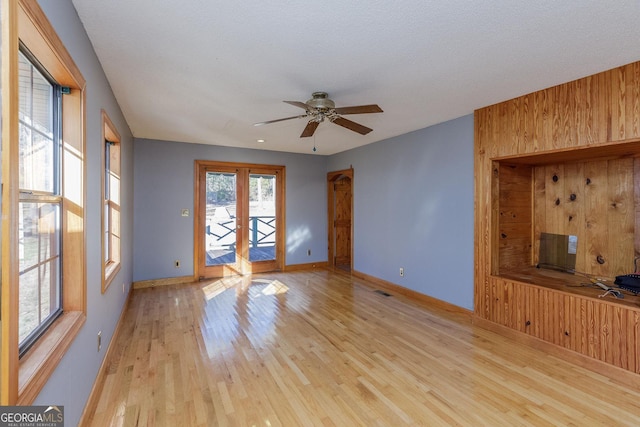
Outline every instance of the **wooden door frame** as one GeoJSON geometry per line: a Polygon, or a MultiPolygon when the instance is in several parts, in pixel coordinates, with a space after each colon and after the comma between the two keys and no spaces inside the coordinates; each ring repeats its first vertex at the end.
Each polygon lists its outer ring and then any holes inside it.
{"type": "Polygon", "coordinates": [[[353,270],[353,243],[354,215],[353,188],[354,170],[352,166],[349,167],[351,168],[342,170],[329,172],[327,174],[328,228],[328,263],[330,267],[335,267],[334,246],[335,246],[334,237],[335,233],[334,208],[334,195],[335,191],[333,186],[335,182],[343,177],[350,178],[351,188],[350,224],[350,263],[349,267],[353,270]]]}
{"type": "MultiPolygon", "coordinates": [[[[285,166],[247,163],[227,162],[204,160],[194,160],[194,237],[193,278],[195,282],[200,279],[200,268],[204,263],[205,253],[201,247],[200,237],[205,233],[206,221],[202,221],[201,212],[203,199],[201,192],[205,190],[201,187],[200,174],[207,169],[246,169],[248,177],[254,171],[272,170],[280,177],[276,190],[276,258],[273,263],[273,267],[265,268],[264,261],[249,262],[248,252],[249,248],[245,248],[247,253],[243,253],[243,259],[239,262],[244,263],[239,274],[249,274],[270,271],[283,271],[286,246],[285,233],[286,222],[285,211],[286,203],[285,199],[286,177],[285,166]]],[[[240,222],[240,233],[248,239],[249,226],[240,222]]],[[[244,197],[248,191],[248,187],[239,192],[237,198],[244,197]]],[[[238,184],[244,187],[244,182],[238,184]]],[[[206,205],[206,196],[204,201],[206,205]]]]}

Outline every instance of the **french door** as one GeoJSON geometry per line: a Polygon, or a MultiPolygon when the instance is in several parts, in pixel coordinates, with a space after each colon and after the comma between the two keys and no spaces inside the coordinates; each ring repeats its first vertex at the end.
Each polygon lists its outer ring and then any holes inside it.
{"type": "Polygon", "coordinates": [[[202,161],[196,161],[196,200],[195,243],[196,277],[201,278],[223,277],[278,270],[282,269],[284,254],[284,167],[280,166],[202,161]]]}

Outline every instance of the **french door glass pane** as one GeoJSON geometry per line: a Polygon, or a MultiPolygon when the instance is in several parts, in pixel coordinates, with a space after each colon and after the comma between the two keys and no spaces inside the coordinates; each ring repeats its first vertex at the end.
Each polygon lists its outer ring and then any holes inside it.
{"type": "Polygon", "coordinates": [[[60,308],[60,232],[59,225],[60,207],[58,203],[23,202],[19,204],[19,262],[20,268],[19,291],[19,339],[20,343],[51,316],[58,312],[60,308]]]}
{"type": "Polygon", "coordinates": [[[251,174],[249,178],[249,259],[251,262],[264,260],[275,260],[276,236],[276,176],[265,174],[251,174]]]}
{"type": "Polygon", "coordinates": [[[205,233],[206,255],[206,265],[210,266],[226,264],[232,264],[236,262],[236,227],[237,223],[236,212],[236,204],[237,200],[236,189],[237,177],[235,173],[207,172],[206,177],[206,220],[205,233]]]}

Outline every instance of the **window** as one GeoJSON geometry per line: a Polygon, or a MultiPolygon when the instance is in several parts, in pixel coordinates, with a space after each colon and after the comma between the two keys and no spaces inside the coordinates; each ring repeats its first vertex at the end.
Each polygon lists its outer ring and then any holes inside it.
{"type": "Polygon", "coordinates": [[[0,388],[0,405],[28,405],[32,403],[79,332],[86,319],[85,192],[85,149],[84,120],[85,80],[35,0],[2,1],[2,3],[2,138],[2,249],[2,311],[1,334],[2,340],[0,388]]]}
{"type": "Polygon", "coordinates": [[[103,226],[103,269],[102,292],[104,293],[120,268],[120,151],[120,137],[112,122],[104,110],[102,113],[102,123],[104,147],[103,154],[103,198],[102,222],[103,226]]]}
{"type": "Polygon", "coordinates": [[[24,53],[19,52],[19,191],[18,248],[20,268],[19,277],[19,349],[21,356],[27,350],[61,312],[61,241],[60,237],[61,225],[60,158],[60,120],[61,115],[60,86],[48,80],[33,62],[24,53]]]}

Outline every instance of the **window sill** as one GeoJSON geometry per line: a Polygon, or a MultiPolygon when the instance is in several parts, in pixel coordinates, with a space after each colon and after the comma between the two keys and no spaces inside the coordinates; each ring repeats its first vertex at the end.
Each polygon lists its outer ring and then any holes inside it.
{"type": "Polygon", "coordinates": [[[106,292],[107,289],[111,283],[114,279],[116,275],[120,270],[121,266],[120,262],[110,262],[105,266],[104,273],[104,280],[102,289],[102,293],[106,292]]]}
{"type": "Polygon", "coordinates": [[[75,337],[79,332],[86,319],[86,315],[82,312],[65,312],[53,323],[45,333],[20,361],[19,366],[19,392],[17,405],[30,405],[35,399],[55,369],[75,337]]]}

